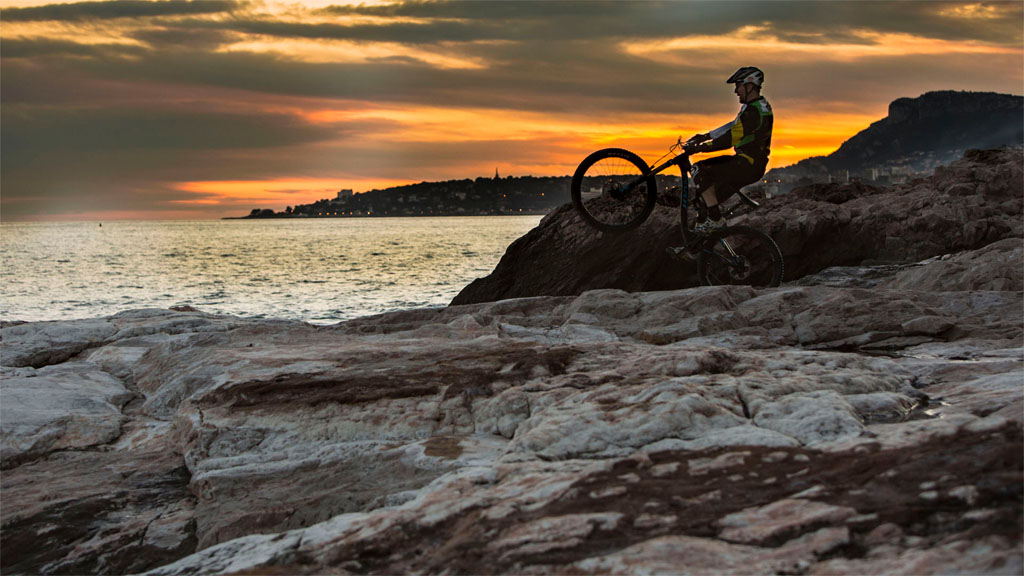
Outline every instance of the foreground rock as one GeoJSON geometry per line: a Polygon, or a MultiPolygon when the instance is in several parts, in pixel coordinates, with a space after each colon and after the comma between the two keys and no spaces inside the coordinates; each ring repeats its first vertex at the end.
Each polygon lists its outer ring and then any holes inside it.
{"type": "Polygon", "coordinates": [[[324,327],[213,316],[194,311],[142,310],[90,321],[22,324],[3,328],[1,569],[6,573],[399,573],[422,572],[491,573],[727,572],[748,573],[1020,573],[1022,569],[1022,424],[1024,417],[1024,339],[1019,245],[1006,244],[926,262],[887,277],[887,287],[794,286],[762,291],[739,287],[639,293],[612,290],[387,314],[324,327]]]}
{"type": "MultiPolygon", "coordinates": [[[[796,280],[829,267],[900,263],[907,264],[937,256],[979,248],[1003,239],[1024,239],[1024,149],[969,151],[962,160],[936,170],[934,176],[892,188],[880,188],[858,183],[812,185],[763,202],[761,208],[732,218],[732,224],[747,224],[771,234],[783,252],[786,265],[786,280],[796,280]]],[[[549,214],[538,227],[511,245],[493,273],[470,284],[453,300],[453,304],[468,304],[512,298],[548,295],[575,295],[591,289],[614,288],[632,292],[674,289],[697,285],[694,265],[682,265],[666,255],[665,247],[680,245],[678,208],[659,207],[641,228],[622,234],[599,233],[586,225],[569,204],[549,214]]]]}

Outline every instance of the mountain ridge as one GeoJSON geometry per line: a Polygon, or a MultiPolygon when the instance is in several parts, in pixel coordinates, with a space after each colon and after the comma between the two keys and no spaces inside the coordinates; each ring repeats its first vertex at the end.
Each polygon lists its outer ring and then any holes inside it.
{"type": "Polygon", "coordinates": [[[967,149],[989,149],[1024,143],[1024,96],[987,92],[945,91],[926,92],[915,98],[908,97],[898,98],[890,103],[887,116],[846,140],[837,150],[828,155],[808,158],[791,165],[770,170],[765,177],[767,181],[799,178],[824,179],[839,171],[865,174],[873,169],[900,167],[912,173],[930,172],[937,166],[957,160],[967,149]]]}

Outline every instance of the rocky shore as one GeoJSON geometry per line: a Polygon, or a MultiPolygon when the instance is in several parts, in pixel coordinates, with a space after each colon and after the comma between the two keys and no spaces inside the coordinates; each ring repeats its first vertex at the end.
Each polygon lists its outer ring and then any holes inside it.
{"type": "MultiPolygon", "coordinates": [[[[928,258],[979,248],[1004,238],[1024,238],[1022,207],[1024,200],[1024,150],[1017,148],[968,152],[963,159],[936,170],[935,175],[888,189],[861,183],[811,185],[784,196],[761,200],[761,208],[740,213],[729,223],[747,225],[768,232],[778,244],[786,261],[786,280],[795,280],[831,267],[913,263],[928,258]]],[[[594,233],[568,204],[548,215],[539,226],[512,244],[492,274],[471,283],[452,301],[456,305],[544,295],[574,295],[590,289],[616,288],[632,292],[677,289],[698,285],[694,268],[682,266],[665,253],[665,248],[681,244],[678,209],[659,205],[644,226],[627,233],[594,233]]]]}
{"type": "MultiPolygon", "coordinates": [[[[926,189],[924,182],[891,193],[837,185],[787,202],[814,204],[805,219],[766,204],[757,224],[771,229],[801,272],[781,288],[701,287],[654,291],[635,263],[600,278],[595,244],[557,211],[530,235],[569,236],[537,267],[552,270],[574,246],[585,254],[563,277],[590,270],[575,282],[538,288],[531,278],[510,289],[546,294],[449,306],[384,314],[328,326],[210,315],[196,310],[137,310],[92,320],[5,325],[0,332],[0,459],[3,502],[0,565],[5,574],[140,573],[160,574],[487,573],[531,574],[686,573],[814,574],[941,573],[1020,574],[1024,568],[1022,493],[1024,489],[1024,254],[1019,151],[978,153],[944,175],[972,188],[926,189]],[[937,218],[944,210],[958,218],[981,218],[982,227],[912,222],[919,214],[937,218]],[[833,218],[848,236],[822,246],[833,218]],[[831,251],[837,258],[827,265],[815,259],[831,251]]],[[[521,239],[505,258],[525,262],[532,241],[521,239]]],[[[647,232],[652,251],[663,241],[657,220],[647,232]]]]}

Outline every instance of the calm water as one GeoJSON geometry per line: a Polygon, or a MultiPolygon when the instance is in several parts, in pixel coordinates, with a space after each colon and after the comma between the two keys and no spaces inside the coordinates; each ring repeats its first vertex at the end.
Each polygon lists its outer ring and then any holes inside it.
{"type": "Polygon", "coordinates": [[[9,223],[0,225],[0,319],[29,321],[98,317],[133,308],[191,305],[206,312],[252,317],[292,318],[315,323],[328,323],[396,309],[445,305],[468,283],[491,272],[510,243],[537,225],[541,216],[477,217],[171,222],[9,223]]]}

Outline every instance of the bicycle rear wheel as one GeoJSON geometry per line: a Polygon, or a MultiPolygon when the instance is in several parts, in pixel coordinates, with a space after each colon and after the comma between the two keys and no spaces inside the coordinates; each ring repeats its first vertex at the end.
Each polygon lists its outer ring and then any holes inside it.
{"type": "Polygon", "coordinates": [[[756,287],[775,287],[781,283],[784,273],[784,264],[781,252],[776,244],[767,234],[752,228],[737,225],[712,232],[702,243],[698,258],[698,276],[703,285],[748,285],[756,287]]]}
{"type": "Polygon", "coordinates": [[[636,228],[650,215],[656,202],[657,188],[654,176],[643,176],[649,172],[649,168],[642,158],[624,149],[604,149],[593,153],[580,164],[571,181],[571,196],[574,206],[583,219],[590,225],[602,231],[617,232],[636,228]]]}

